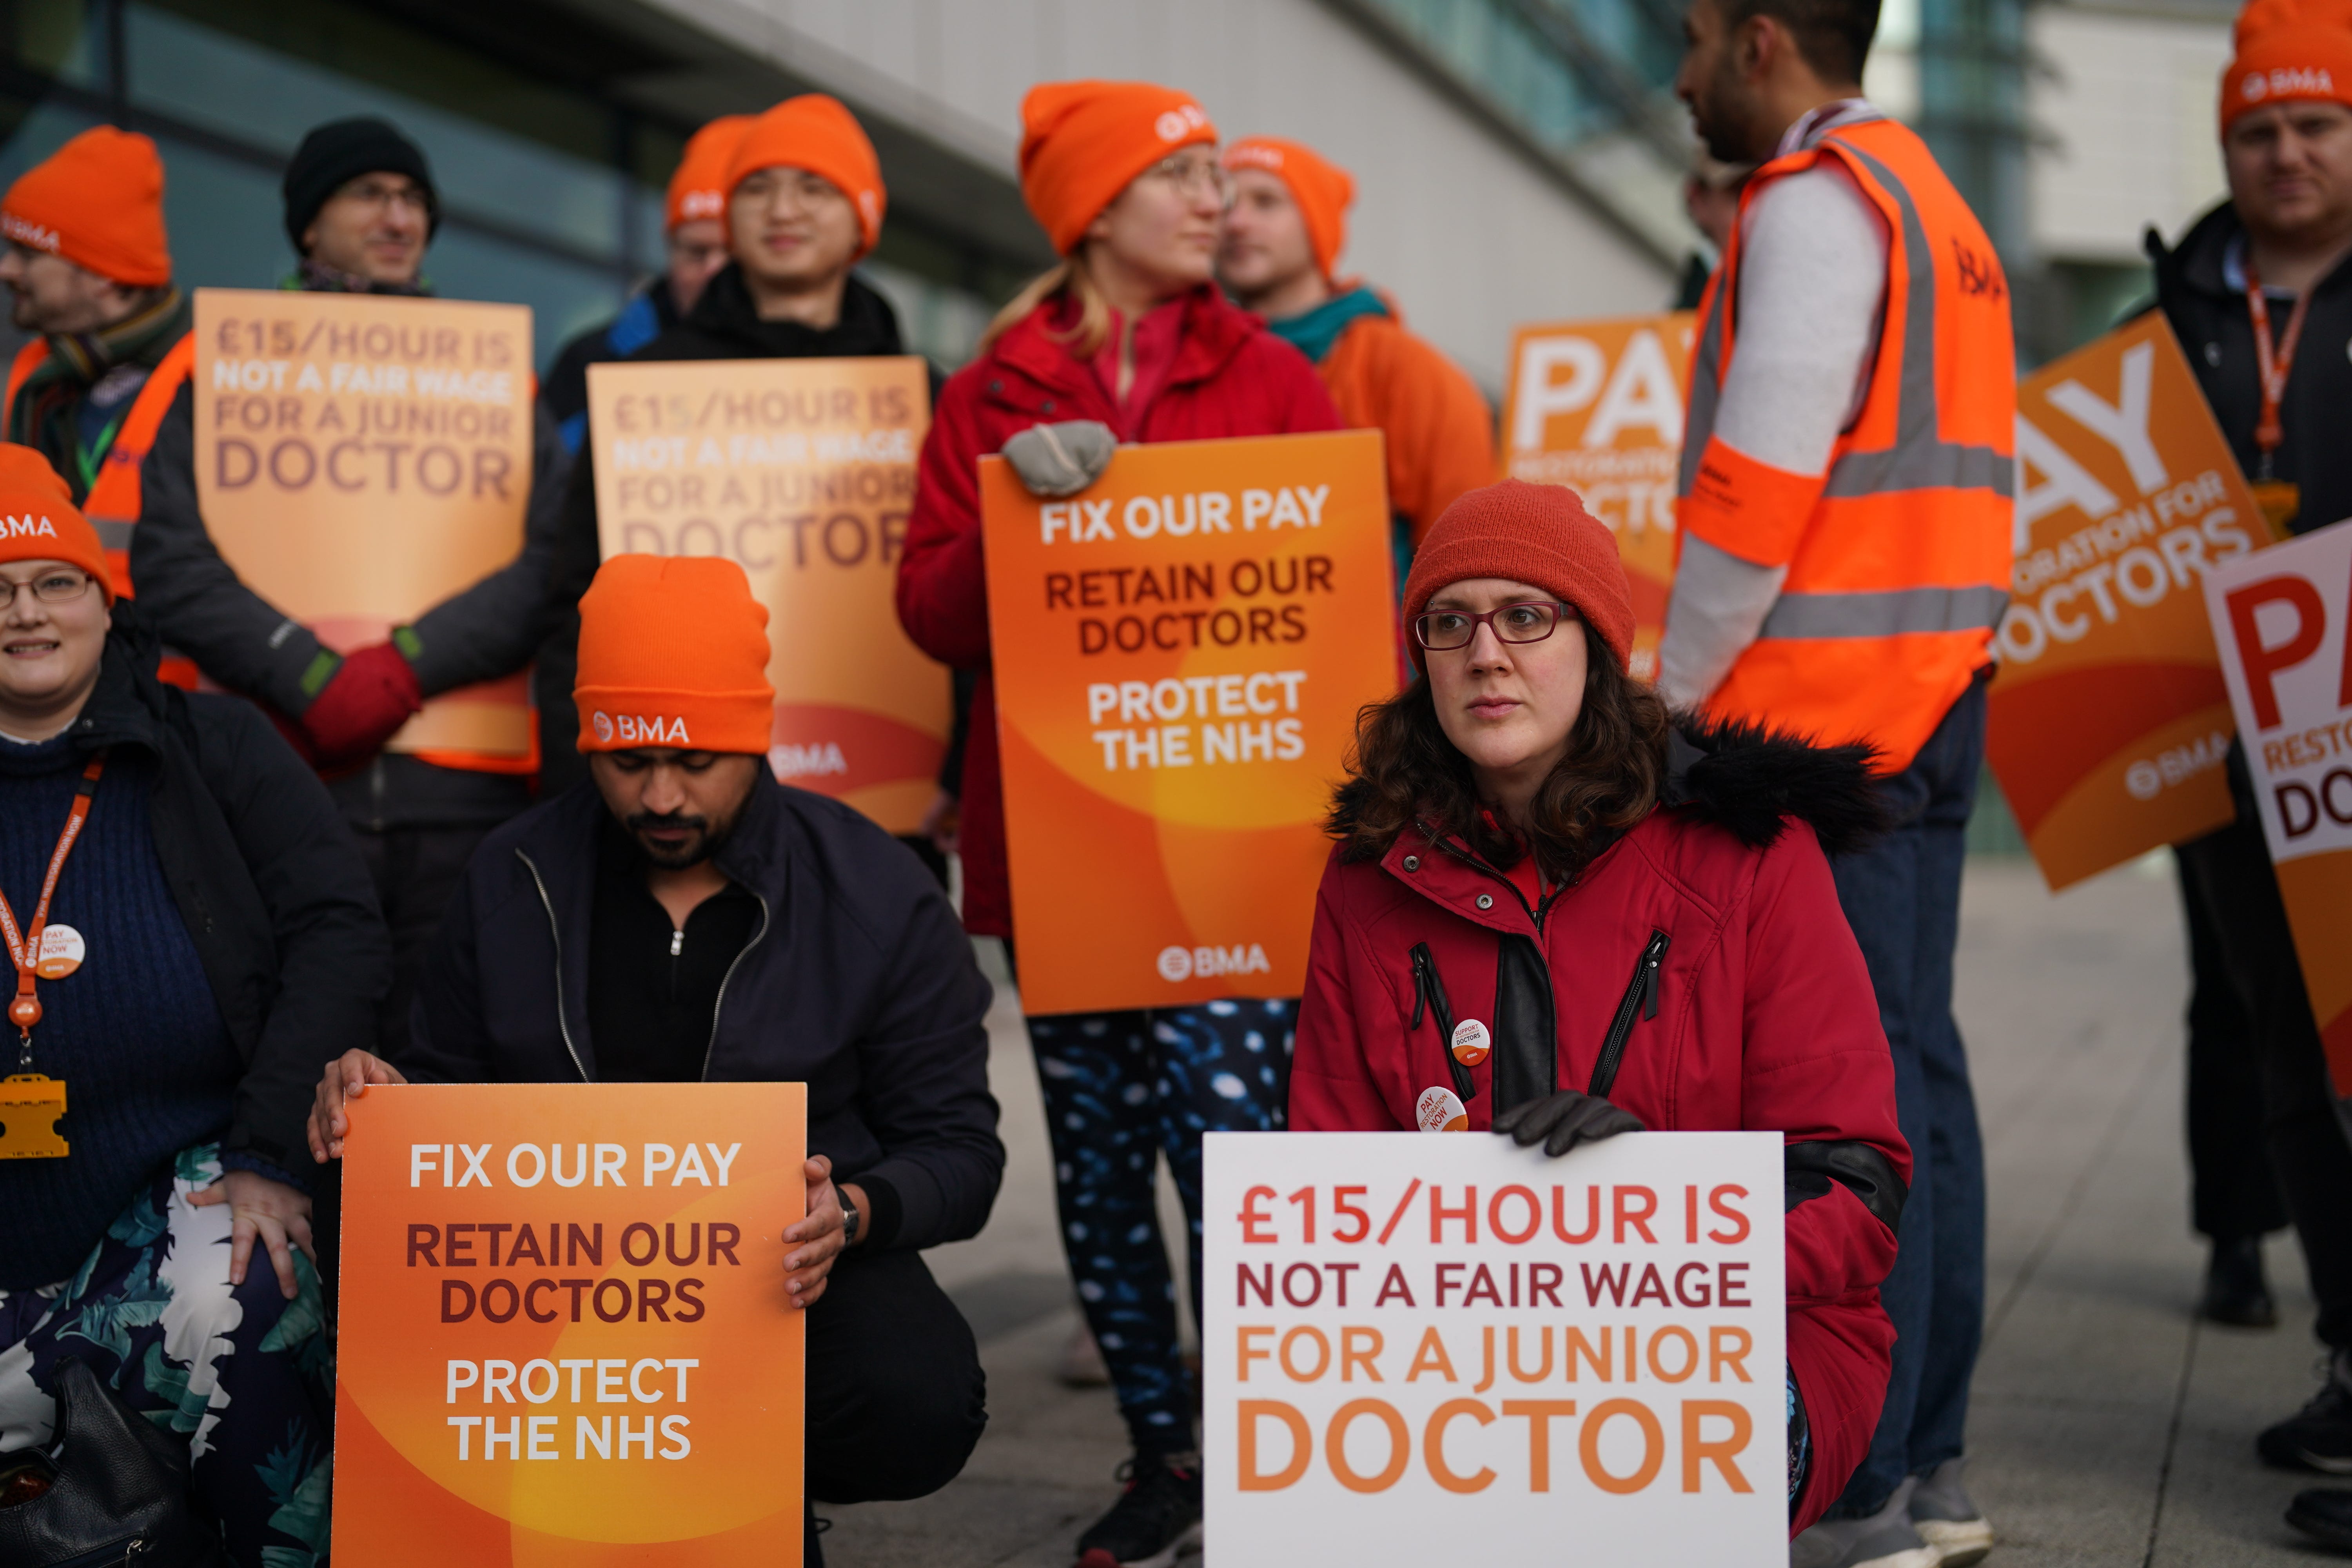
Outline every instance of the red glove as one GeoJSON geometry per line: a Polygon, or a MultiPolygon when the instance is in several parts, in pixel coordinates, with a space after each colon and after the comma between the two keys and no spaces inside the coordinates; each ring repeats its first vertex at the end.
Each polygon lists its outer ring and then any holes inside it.
{"type": "Polygon", "coordinates": [[[323,770],[359,762],[373,754],[424,705],[420,688],[413,668],[394,646],[386,642],[362,648],[345,657],[337,671],[300,717],[300,726],[310,741],[316,765],[323,770]]]}

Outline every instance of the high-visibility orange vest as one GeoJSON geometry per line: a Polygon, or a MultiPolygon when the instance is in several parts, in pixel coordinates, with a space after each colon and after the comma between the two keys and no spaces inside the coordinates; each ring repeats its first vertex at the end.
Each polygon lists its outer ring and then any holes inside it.
{"type": "Polygon", "coordinates": [[[1891,240],[1881,335],[1860,414],[1835,442],[1825,475],[1800,476],[1759,463],[1714,437],[1717,404],[1735,351],[1739,247],[1737,226],[1702,305],[1678,490],[1678,529],[1750,563],[1789,568],[1780,600],[1706,706],[1710,714],[1761,722],[1833,743],[1864,739],[1877,746],[1882,773],[1906,768],[1990,657],[1990,638],[2006,605],[2013,518],[2015,373],[2009,293],[1998,257],[1977,220],[1916,133],[1879,118],[1835,127],[1816,146],[1766,163],[1748,182],[1742,206],[1771,182],[1836,158],[1883,216],[1891,240]]]}
{"type": "MultiPolygon", "coordinates": [[[[142,509],[142,466],[174,396],[192,374],[194,357],[194,334],[184,333],[150,374],[118,428],[80,510],[95,527],[104,548],[117,597],[134,596],[129,564],[130,531],[138,521],[142,509]]],[[[37,337],[19,351],[10,369],[4,405],[6,423],[13,424],[14,401],[26,381],[49,356],[47,339],[37,337]]]]}

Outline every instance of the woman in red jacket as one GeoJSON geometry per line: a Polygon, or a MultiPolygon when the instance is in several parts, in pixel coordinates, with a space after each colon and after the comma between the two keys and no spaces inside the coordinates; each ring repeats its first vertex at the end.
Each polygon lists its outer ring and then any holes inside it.
{"type": "Polygon", "coordinates": [[[1885,1391],[1893,1331],[1876,1295],[1892,1261],[1911,1156],[1896,1127],[1891,1062],[1868,973],[1837,900],[1826,857],[1866,836],[1877,815],[1862,747],[1818,750],[1782,737],[1671,721],[1660,699],[1625,673],[1634,616],[1612,538],[1566,488],[1508,482],[1466,494],[1437,520],[1413,563],[1404,611],[1425,678],[1367,714],[1330,821],[1337,843],[1319,893],[1290,1096],[1291,1126],[1304,1131],[1490,1128],[1559,1156],[1578,1143],[1633,1131],[1769,1129],[1786,1134],[1791,1533],[1832,1502],[1865,1451],[1885,1391]],[[1485,1022],[1491,1053],[1466,1067],[1448,1050],[1457,1019],[1485,1022]]]}
{"type": "MultiPolygon", "coordinates": [[[[961,794],[965,922],[973,932],[1012,938],[978,491],[978,459],[1003,449],[1024,481],[1042,493],[1073,494],[1098,475],[1115,444],[1328,431],[1342,425],[1308,360],[1218,295],[1211,273],[1228,188],[1210,121],[1189,95],[1149,84],[1084,81],[1041,85],[1025,98],[1021,163],[1024,199],[1065,260],[1019,295],[994,321],[978,357],[943,388],[926,445],[896,593],[899,616],[917,645],[953,668],[978,670],[961,794]]],[[[1195,1310],[1199,1310],[1199,1162],[1204,1130],[1270,1130],[1282,1125],[1295,1003],[1244,1000],[1180,1008],[1030,1019],[1052,1137],[1065,1244],[1090,1329],[1101,1350],[1136,1447],[1129,1487],[1115,1508],[1078,1540],[1088,1568],[1166,1561],[1198,1533],[1200,1490],[1190,1383],[1177,1346],[1172,1286],[1152,1196],[1157,1155],[1165,1152],[1188,1213],[1195,1310]]]]}

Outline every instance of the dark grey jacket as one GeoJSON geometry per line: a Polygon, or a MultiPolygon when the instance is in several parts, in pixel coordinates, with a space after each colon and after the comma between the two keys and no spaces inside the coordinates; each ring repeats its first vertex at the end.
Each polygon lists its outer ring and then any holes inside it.
{"type": "MultiPolygon", "coordinates": [[[[194,464],[194,384],[180,389],[142,468],[142,516],[131,534],[131,565],[140,604],[156,621],[169,644],[189,655],[214,681],[298,718],[318,693],[304,681],[322,647],[316,636],[247,585],[215,548],[202,516],[194,464]]],[[[512,674],[527,665],[567,608],[551,598],[566,459],[551,416],[534,403],[534,465],[524,544],[517,559],[419,616],[411,626],[420,649],[411,662],[425,696],[512,674]]],[[[382,754],[331,787],[348,818],[364,827],[497,822],[529,805],[529,786],[523,778],[442,768],[406,755],[382,754]]]]}
{"type": "MultiPolygon", "coordinates": [[[[2152,229],[2146,243],[2155,271],[2158,303],[2177,335],[2214,414],[2245,474],[2255,477],[2260,455],[2253,437],[2261,411],[2260,379],[2250,311],[2243,291],[2229,286],[2222,263],[2231,241],[2244,233],[2233,209],[2226,201],[2194,225],[2176,247],[2168,250],[2152,229]]],[[[2352,516],[2352,447],[2343,433],[2352,412],[2352,260],[2347,260],[2315,288],[2282,403],[2283,443],[2274,455],[2274,477],[2301,486],[2301,510],[2292,527],[2298,534],[2352,516]]],[[[2271,311],[2273,332],[2284,332],[2289,310],[2271,311]]]]}
{"type": "Polygon", "coordinates": [[[360,851],[318,779],[252,704],[226,696],[185,693],[153,678],[160,643],[135,604],[118,604],[98,687],[74,728],[77,745],[143,750],[158,763],[149,813],[157,856],[230,1035],[247,1065],[223,1151],[254,1154],[284,1171],[310,1171],[304,1125],[325,1065],[350,1047],[374,1046],[377,1009],[390,984],[391,948],[360,851]]]}
{"type": "MultiPolygon", "coordinates": [[[[958,919],[929,871],[902,846],[850,806],[776,783],[762,765],[751,798],[716,859],[719,868],[760,900],[763,916],[721,986],[704,1075],[706,1081],[803,1081],[808,1085],[809,1147],[868,1192],[872,1245],[920,1248],[976,1235],[990,1213],[1004,1159],[986,1075],[988,1047],[982,1020],[992,994],[958,919]]],[[[598,1080],[596,1044],[589,1032],[587,973],[599,823],[607,809],[592,783],[583,783],[493,831],[478,850],[420,976],[403,1072],[422,1082],[553,1082],[598,1080]]]]}

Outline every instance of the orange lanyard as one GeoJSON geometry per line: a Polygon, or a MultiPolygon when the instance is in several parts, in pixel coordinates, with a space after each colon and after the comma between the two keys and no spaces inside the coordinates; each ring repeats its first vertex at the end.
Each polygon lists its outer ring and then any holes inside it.
{"type": "Polygon", "coordinates": [[[2267,300],[2251,261],[2245,266],[2246,293],[2253,328],[2262,395],[2261,415],[2254,437],[2262,458],[2257,479],[2267,480],[2273,477],[2273,455],[2283,443],[2282,404],[2312,291],[2307,289],[2298,293],[2283,338],[2273,349],[2267,300]]]}
{"type": "Polygon", "coordinates": [[[88,817],[96,787],[104,768],[106,754],[103,749],[93,755],[82,773],[68,821],[49,860],[38,900],[27,928],[21,931],[5,894],[0,894],[0,931],[16,972],[16,994],[8,1009],[8,1020],[20,1030],[20,1066],[30,1067],[31,1030],[40,1021],[43,1010],[36,993],[36,978],[42,936],[46,927],[51,900],[64,867],[88,817]]]}

